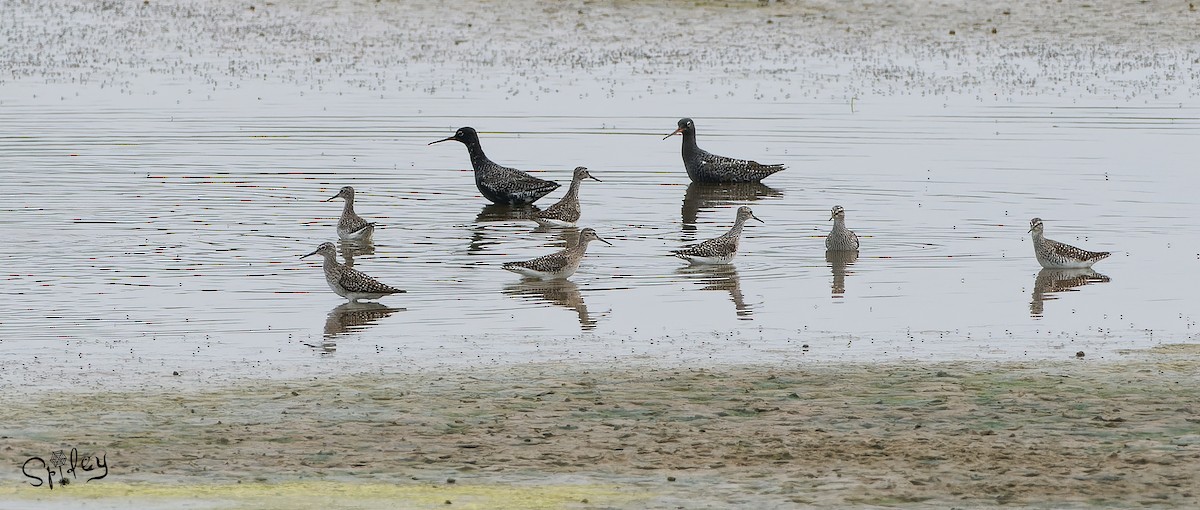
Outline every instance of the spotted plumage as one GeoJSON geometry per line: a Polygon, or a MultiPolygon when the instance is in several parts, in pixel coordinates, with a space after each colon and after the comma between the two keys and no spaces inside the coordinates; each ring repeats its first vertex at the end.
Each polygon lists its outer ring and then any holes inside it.
{"type": "Polygon", "coordinates": [[[857,235],[845,226],[845,211],[843,207],[839,205],[832,208],[830,220],[834,221],[834,225],[825,241],[827,251],[857,251],[859,248],[859,241],[857,235]]]}
{"type": "Polygon", "coordinates": [[[326,280],[329,286],[335,293],[352,301],[356,301],[364,299],[377,299],[387,295],[407,292],[387,285],[355,269],[340,263],[336,261],[336,249],[332,243],[327,242],[321,244],[316,250],[300,258],[304,258],[315,254],[324,257],[323,268],[326,280]]]}
{"type": "Polygon", "coordinates": [[[355,189],[349,185],[340,189],[339,193],[325,200],[327,202],[341,197],[345,202],[342,214],[337,225],[337,232],[340,240],[370,240],[376,224],[367,221],[355,213],[354,207],[355,189]]]}
{"type": "Polygon", "coordinates": [[[734,225],[728,232],[719,237],[707,240],[692,246],[672,252],[675,256],[693,263],[710,264],[729,264],[736,254],[744,225],[750,218],[765,223],[754,215],[749,207],[743,206],[738,209],[734,225]]]}
{"type": "Polygon", "coordinates": [[[775,173],[785,169],[784,165],[778,164],[764,165],[754,161],[731,158],[712,154],[699,148],[696,141],[695,123],[689,117],[678,120],[678,128],[663,139],[682,133],[682,156],[686,171],[693,182],[757,182],[775,173]]]}
{"type": "Polygon", "coordinates": [[[1092,252],[1059,242],[1045,238],[1043,221],[1039,218],[1032,218],[1030,230],[1036,258],[1042,267],[1049,269],[1078,268],[1086,268],[1109,256],[1110,252],[1092,252]]]}
{"type": "Polygon", "coordinates": [[[532,278],[547,280],[569,278],[578,268],[590,241],[598,240],[611,245],[609,242],[599,237],[593,229],[585,228],[580,232],[579,239],[575,246],[547,255],[530,260],[505,263],[501,268],[532,278]]]}
{"type": "Polygon", "coordinates": [[[538,178],[519,170],[500,165],[490,160],[482,150],[477,133],[472,127],[464,127],[457,130],[454,136],[428,143],[429,145],[452,140],[461,142],[467,147],[474,172],[477,187],[486,199],[496,204],[519,205],[531,204],[560,186],[558,183],[538,178]]]}
{"type": "Polygon", "coordinates": [[[534,212],[532,218],[540,224],[552,226],[573,226],[581,216],[580,203],[578,197],[580,185],[583,179],[588,178],[602,182],[590,174],[587,168],[580,166],[575,169],[571,183],[566,193],[560,200],[544,210],[534,212]]]}

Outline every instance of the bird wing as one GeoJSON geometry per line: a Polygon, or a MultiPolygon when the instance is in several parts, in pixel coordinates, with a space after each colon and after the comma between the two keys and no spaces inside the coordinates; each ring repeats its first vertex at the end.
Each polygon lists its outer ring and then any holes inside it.
{"type": "Polygon", "coordinates": [[[339,285],[348,291],[362,293],[403,293],[404,291],[382,283],[371,277],[363,273],[352,268],[346,268],[339,278],[339,285]]]}
{"type": "Polygon", "coordinates": [[[1104,258],[1111,254],[1108,252],[1093,252],[1085,250],[1060,242],[1055,242],[1050,245],[1051,250],[1056,254],[1065,258],[1080,260],[1096,260],[1104,258]]]}
{"type": "Polygon", "coordinates": [[[542,272],[553,272],[559,270],[567,265],[568,261],[567,250],[563,250],[558,252],[528,260],[505,263],[502,267],[519,267],[542,272]]]}
{"type": "Polygon", "coordinates": [[[698,243],[673,252],[680,255],[686,255],[702,257],[714,257],[724,255],[732,251],[736,248],[736,241],[731,238],[723,236],[698,243]]]}
{"type": "Polygon", "coordinates": [[[707,172],[724,177],[731,180],[741,180],[746,177],[751,177],[756,180],[764,178],[774,173],[784,170],[785,166],[781,164],[764,165],[752,160],[740,159],[717,155],[701,150],[699,159],[702,168],[707,172]]]}
{"type": "Polygon", "coordinates": [[[559,183],[535,177],[523,171],[512,168],[497,165],[495,174],[496,178],[489,183],[490,187],[500,192],[511,193],[522,191],[544,191],[548,193],[559,187],[559,183]]]}

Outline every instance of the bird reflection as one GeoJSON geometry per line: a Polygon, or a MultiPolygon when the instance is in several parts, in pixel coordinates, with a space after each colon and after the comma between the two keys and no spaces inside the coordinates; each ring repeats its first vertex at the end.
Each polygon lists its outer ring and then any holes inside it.
{"type": "Polygon", "coordinates": [[[468,248],[468,253],[477,254],[487,249],[487,247],[499,243],[495,240],[487,238],[488,228],[483,223],[496,222],[501,222],[517,220],[532,220],[532,213],[539,210],[536,206],[516,206],[500,204],[490,204],[483,207],[476,217],[475,222],[472,228],[471,238],[468,248]]]}
{"type": "Polygon", "coordinates": [[[1110,278],[1089,268],[1077,268],[1075,269],[1041,269],[1035,279],[1032,300],[1030,304],[1030,313],[1032,317],[1043,317],[1044,301],[1059,299],[1052,294],[1063,292],[1075,292],[1074,288],[1094,283],[1109,283],[1110,278]]]}
{"type": "Polygon", "coordinates": [[[377,302],[346,302],[334,308],[329,312],[324,328],[324,338],[328,342],[337,336],[348,333],[364,330],[380,320],[404,308],[391,308],[377,302]]]}
{"type": "Polygon", "coordinates": [[[531,232],[540,233],[553,233],[556,239],[550,246],[564,248],[573,246],[578,242],[580,229],[573,226],[568,227],[564,226],[549,226],[540,224],[531,232]]]}
{"type": "Polygon", "coordinates": [[[533,212],[538,211],[537,207],[528,205],[524,206],[518,206],[494,204],[490,204],[483,207],[477,216],[475,222],[478,223],[517,220],[531,220],[533,212]]]}
{"type": "Polygon", "coordinates": [[[590,331],[595,329],[597,321],[591,318],[578,286],[569,280],[551,280],[545,281],[524,279],[516,283],[505,286],[502,292],[506,295],[529,299],[535,301],[549,303],[573,310],[577,313],[580,326],[583,331],[590,331]]]}
{"type": "Polygon", "coordinates": [[[854,273],[847,271],[848,267],[855,263],[859,254],[857,251],[827,251],[825,257],[831,268],[832,276],[831,293],[833,297],[842,297],[845,293],[845,279],[847,275],[854,273]]]}
{"type": "Polygon", "coordinates": [[[341,254],[344,259],[347,266],[353,266],[355,256],[366,255],[372,255],[376,252],[373,242],[369,240],[340,240],[338,243],[341,254]]]}
{"type": "Polygon", "coordinates": [[[677,269],[676,273],[695,280],[699,284],[703,286],[700,290],[710,290],[727,291],[734,306],[737,317],[741,320],[753,320],[753,310],[745,301],[740,286],[740,278],[734,265],[692,265],[677,269]]]}
{"type": "Polygon", "coordinates": [[[778,198],[783,196],[783,192],[760,183],[693,183],[688,184],[683,201],[682,210],[682,222],[684,231],[694,231],[698,215],[701,210],[719,208],[728,205],[755,201],[761,198],[778,198]]]}

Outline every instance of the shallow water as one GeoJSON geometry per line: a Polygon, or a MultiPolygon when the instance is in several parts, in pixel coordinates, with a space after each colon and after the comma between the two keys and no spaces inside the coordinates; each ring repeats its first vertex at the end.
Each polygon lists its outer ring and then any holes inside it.
{"type": "MultiPolygon", "coordinates": [[[[905,46],[865,67],[895,71],[867,76],[861,59],[837,57],[837,41],[800,43],[799,53],[820,65],[762,74],[780,61],[739,54],[736,45],[696,55],[686,44],[633,66],[605,65],[603,55],[629,53],[637,41],[578,47],[583,63],[568,58],[575,40],[488,46],[490,59],[470,50],[504,37],[455,44],[438,39],[458,26],[426,11],[428,46],[407,46],[419,33],[377,52],[328,26],[301,33],[298,22],[320,3],[262,9],[261,15],[182,3],[150,11],[85,9],[66,15],[68,25],[90,26],[72,44],[95,46],[77,62],[23,66],[2,82],[5,201],[0,206],[0,234],[6,241],[0,339],[7,382],[48,383],[56,376],[172,374],[201,379],[220,374],[303,374],[387,365],[432,366],[554,360],[649,360],[683,362],[1002,358],[1059,358],[1198,339],[1195,290],[1200,280],[1200,242],[1193,143],[1200,130],[1195,77],[1179,70],[1193,39],[1136,64],[1119,65],[1138,42],[1095,48],[1091,62],[1074,61],[1071,45],[1052,55],[1015,57],[983,40],[928,55],[905,46]],[[614,246],[594,242],[580,270],[568,283],[525,282],[499,265],[564,248],[578,230],[539,228],[519,211],[486,205],[473,184],[465,148],[453,143],[426,146],[463,125],[475,126],[491,159],[565,184],[537,205],[546,207],[563,194],[573,166],[586,166],[602,181],[582,184],[583,226],[593,227],[614,246]],[[341,201],[323,202],[345,184],[356,187],[358,213],[381,224],[370,247],[340,246],[359,269],[409,292],[373,304],[348,306],[326,288],[317,260],[297,258],[335,235],[341,201]],[[701,148],[790,167],[754,187],[690,185],[679,158],[679,137],[662,140],[682,115],[695,118],[701,148]],[[149,49],[134,58],[106,45],[105,28],[87,24],[96,15],[137,24],[211,23],[216,35],[185,49],[170,37],[141,40],[149,49]],[[1083,275],[1040,273],[1026,231],[1031,217],[1045,218],[1048,237],[1114,255],[1083,275]],[[727,231],[738,205],[750,205],[765,223],[751,223],[732,267],[690,267],[668,251],[727,231]],[[956,51],[997,68],[1020,64],[1069,77],[1061,83],[1034,84],[1000,71],[962,79],[922,72],[956,51]],[[831,206],[842,205],[863,246],[854,260],[827,258],[822,244],[831,206]],[[290,35],[294,48],[265,43],[239,46],[235,56],[220,37],[239,42],[250,29],[290,35]],[[714,80],[684,61],[742,66],[714,80]],[[448,66],[435,66],[438,45],[449,45],[448,66]],[[334,55],[326,68],[313,55],[334,55]],[[1180,79],[1163,86],[1159,74],[1180,79]]],[[[34,6],[9,5],[17,39],[43,37],[34,6]]],[[[345,17],[378,16],[379,26],[402,22],[384,6],[352,5],[345,17]]],[[[113,24],[111,38],[123,42],[130,33],[113,24]]],[[[736,27],[747,15],[731,15],[725,22],[736,27]]],[[[393,29],[367,28],[381,39],[393,29]]],[[[594,7],[607,20],[613,6],[594,7]]]]}

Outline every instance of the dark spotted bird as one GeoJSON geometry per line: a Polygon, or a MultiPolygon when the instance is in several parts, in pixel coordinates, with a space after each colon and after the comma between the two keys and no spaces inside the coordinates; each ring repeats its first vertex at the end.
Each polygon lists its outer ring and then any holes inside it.
{"type": "Polygon", "coordinates": [[[357,301],[365,299],[377,299],[384,296],[397,293],[405,293],[406,291],[386,285],[359,271],[336,261],[336,249],[332,243],[324,242],[316,250],[301,257],[305,258],[314,254],[324,256],[323,268],[327,284],[335,293],[352,301],[357,301]]]}
{"type": "Polygon", "coordinates": [[[505,263],[502,268],[528,277],[544,280],[562,279],[569,278],[578,268],[590,241],[597,240],[610,245],[612,244],[599,237],[592,228],[584,228],[579,235],[578,241],[575,246],[547,255],[530,260],[505,263]]]}
{"type": "Polygon", "coordinates": [[[712,154],[699,148],[696,141],[696,132],[693,120],[689,118],[679,119],[677,129],[664,137],[664,140],[676,134],[683,134],[682,157],[686,171],[693,182],[715,182],[724,183],[757,182],[777,172],[784,170],[785,166],[780,164],[764,165],[754,161],[731,158],[712,154]]]}
{"type": "Polygon", "coordinates": [[[551,226],[574,226],[581,215],[580,204],[578,196],[581,183],[586,177],[599,182],[603,182],[590,174],[587,168],[580,166],[575,169],[570,187],[566,193],[560,200],[544,210],[534,212],[531,217],[540,224],[551,226]]]}
{"type": "Polygon", "coordinates": [[[354,209],[355,189],[350,186],[344,186],[336,195],[325,200],[327,202],[341,197],[345,202],[342,214],[337,225],[337,232],[340,239],[345,240],[365,241],[371,239],[376,224],[368,222],[356,214],[354,209]]]}
{"type": "Polygon", "coordinates": [[[736,254],[744,225],[750,218],[765,223],[754,215],[748,206],[742,206],[738,209],[734,225],[728,232],[716,238],[710,239],[689,247],[671,252],[677,257],[698,264],[729,264],[736,254]]]}
{"type": "Polygon", "coordinates": [[[1081,268],[1087,268],[1099,261],[1110,256],[1110,252],[1093,252],[1085,250],[1063,243],[1045,238],[1043,221],[1039,218],[1032,218],[1029,232],[1031,233],[1036,257],[1041,266],[1048,269],[1081,268]]]}
{"type": "Polygon", "coordinates": [[[531,204],[560,186],[558,183],[538,178],[520,170],[500,165],[490,160],[482,150],[477,133],[472,127],[462,127],[452,136],[429,143],[429,145],[451,140],[461,142],[467,147],[474,172],[477,187],[484,197],[495,204],[518,205],[531,204]]]}

